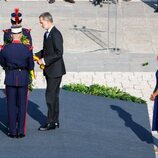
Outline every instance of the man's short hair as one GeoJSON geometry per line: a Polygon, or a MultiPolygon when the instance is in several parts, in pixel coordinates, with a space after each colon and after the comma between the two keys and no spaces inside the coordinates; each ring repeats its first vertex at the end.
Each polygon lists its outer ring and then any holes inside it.
{"type": "Polygon", "coordinates": [[[38,17],[41,18],[42,18],[51,22],[53,22],[53,20],[52,16],[49,12],[45,12],[43,13],[38,17]]]}

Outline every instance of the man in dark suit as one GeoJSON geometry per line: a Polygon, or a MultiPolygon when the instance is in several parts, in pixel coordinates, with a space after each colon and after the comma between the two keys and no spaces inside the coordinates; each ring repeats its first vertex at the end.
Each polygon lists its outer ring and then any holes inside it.
{"type": "Polygon", "coordinates": [[[0,53],[0,63],[3,68],[5,71],[5,80],[4,84],[6,85],[6,89],[7,105],[8,115],[9,131],[8,136],[12,137],[13,138],[19,137],[21,138],[25,136],[26,132],[26,115],[27,111],[28,95],[28,86],[30,82],[29,70],[30,71],[34,69],[34,67],[33,54],[26,45],[22,44],[20,38],[21,40],[22,32],[22,27],[18,26],[19,27],[15,26],[11,28],[12,43],[5,45],[2,49],[0,53]]]}
{"type": "Polygon", "coordinates": [[[43,48],[41,51],[35,54],[38,58],[40,58],[41,59],[36,62],[40,65],[44,64],[45,66],[44,70],[43,72],[46,79],[47,84],[46,93],[46,101],[48,108],[48,116],[47,114],[48,119],[45,125],[40,127],[39,129],[40,131],[44,131],[52,129],[54,129],[59,126],[59,97],[60,85],[62,78],[62,76],[67,73],[66,72],[63,57],[63,38],[59,30],[55,27],[53,23],[53,19],[50,13],[49,12],[45,12],[39,16],[39,20],[41,25],[46,31],[44,35],[43,48]]]}

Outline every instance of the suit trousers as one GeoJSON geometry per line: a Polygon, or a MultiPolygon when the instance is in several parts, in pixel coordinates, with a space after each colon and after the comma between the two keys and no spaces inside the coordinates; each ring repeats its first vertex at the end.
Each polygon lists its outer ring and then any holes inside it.
{"type": "Polygon", "coordinates": [[[62,75],[61,77],[51,78],[47,76],[46,75],[46,80],[47,84],[46,93],[45,92],[47,106],[48,108],[47,119],[48,117],[47,123],[58,123],[59,121],[59,100],[60,84],[62,79],[62,75]]]}

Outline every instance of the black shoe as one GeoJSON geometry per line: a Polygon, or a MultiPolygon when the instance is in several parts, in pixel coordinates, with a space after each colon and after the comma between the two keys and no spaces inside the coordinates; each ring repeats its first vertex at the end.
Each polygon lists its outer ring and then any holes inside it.
{"type": "Polygon", "coordinates": [[[76,2],[73,0],[64,0],[65,2],[74,3],[76,2]]]}
{"type": "Polygon", "coordinates": [[[100,5],[100,3],[96,2],[95,1],[94,6],[100,5]]]}
{"type": "Polygon", "coordinates": [[[21,138],[25,137],[25,134],[21,134],[23,133],[19,134],[18,133],[17,138],[21,138]]]}
{"type": "Polygon", "coordinates": [[[14,135],[10,133],[8,133],[8,137],[12,138],[16,138],[16,135],[14,135]]]}
{"type": "Polygon", "coordinates": [[[158,8],[153,12],[157,13],[158,12],[158,8]]]}
{"type": "Polygon", "coordinates": [[[44,131],[51,130],[55,129],[58,125],[57,125],[54,123],[49,123],[45,124],[45,125],[40,127],[38,130],[40,131],[44,131]]]}
{"type": "Polygon", "coordinates": [[[51,4],[55,2],[55,0],[49,0],[48,3],[51,4]]]}
{"type": "Polygon", "coordinates": [[[57,123],[56,121],[55,125],[58,129],[59,127],[59,122],[57,123]]]}

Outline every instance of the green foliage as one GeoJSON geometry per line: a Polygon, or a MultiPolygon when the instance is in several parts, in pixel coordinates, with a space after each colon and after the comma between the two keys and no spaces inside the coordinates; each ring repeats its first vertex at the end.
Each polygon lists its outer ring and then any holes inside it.
{"type": "Polygon", "coordinates": [[[31,91],[32,93],[33,89],[34,85],[33,86],[33,81],[30,71],[29,73],[29,80],[30,80],[28,88],[30,92],[31,91]]]}
{"type": "Polygon", "coordinates": [[[133,96],[128,93],[122,91],[116,87],[109,87],[105,85],[100,85],[96,84],[89,86],[84,85],[86,84],[67,84],[69,85],[65,85],[62,87],[65,91],[66,90],[74,92],[78,92],[80,93],[93,95],[98,96],[108,97],[110,98],[123,100],[133,102],[142,104],[146,104],[146,101],[140,98],[133,96]]]}
{"type": "Polygon", "coordinates": [[[87,94],[88,92],[88,87],[86,85],[82,84],[71,84],[63,86],[63,89],[75,92],[84,93],[82,94],[87,94]]]}
{"type": "Polygon", "coordinates": [[[150,64],[147,62],[146,62],[142,64],[142,66],[146,66],[150,64]]]}
{"type": "Polygon", "coordinates": [[[10,38],[4,41],[4,45],[6,45],[12,43],[12,39],[10,38]]]}
{"type": "MultiPolygon", "coordinates": [[[[21,43],[26,45],[30,45],[30,42],[28,38],[27,40],[27,36],[23,35],[22,35],[21,39],[21,43]]],[[[12,43],[12,38],[7,38],[9,39],[5,40],[4,45],[6,45],[12,43]]]]}

